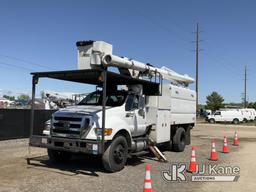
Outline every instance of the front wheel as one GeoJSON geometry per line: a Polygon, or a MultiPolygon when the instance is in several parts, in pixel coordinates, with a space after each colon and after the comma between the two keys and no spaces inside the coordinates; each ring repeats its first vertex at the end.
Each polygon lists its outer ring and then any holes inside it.
{"type": "Polygon", "coordinates": [[[104,153],[102,158],[104,169],[110,172],[115,172],[119,171],[124,168],[125,165],[127,160],[128,154],[128,145],[126,140],[125,137],[121,136],[117,136],[108,147],[106,151],[104,153]]]}
{"type": "Polygon", "coordinates": [[[214,124],[215,122],[215,121],[212,117],[209,121],[209,123],[214,124]]]}

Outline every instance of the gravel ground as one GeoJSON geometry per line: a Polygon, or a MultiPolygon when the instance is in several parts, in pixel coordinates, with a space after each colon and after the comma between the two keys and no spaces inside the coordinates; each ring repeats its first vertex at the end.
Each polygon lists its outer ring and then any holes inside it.
{"type": "Polygon", "coordinates": [[[183,183],[173,182],[165,182],[160,175],[163,170],[169,170],[170,162],[189,162],[191,146],[188,146],[184,152],[179,153],[164,151],[164,153],[169,162],[167,163],[160,163],[156,158],[148,156],[130,158],[127,165],[122,171],[115,173],[105,173],[100,164],[100,160],[91,157],[81,156],[73,158],[70,162],[62,164],[52,164],[48,159],[45,149],[34,148],[30,148],[31,152],[28,156],[27,139],[0,141],[0,191],[43,191],[45,192],[70,191],[74,192],[79,191],[142,191],[145,173],[145,164],[148,163],[151,167],[151,175],[153,191],[226,191],[255,191],[256,186],[254,173],[256,172],[256,157],[255,153],[256,141],[256,127],[224,125],[217,125],[199,124],[192,130],[192,145],[196,146],[196,156],[198,164],[204,164],[209,163],[210,145],[210,139],[215,137],[216,143],[217,151],[221,150],[223,137],[225,134],[228,138],[229,144],[232,142],[234,131],[238,132],[240,145],[236,147],[229,145],[231,151],[229,154],[218,153],[219,159],[216,163],[220,165],[224,165],[239,166],[241,170],[238,182],[223,182],[219,183],[207,182],[187,182],[183,183]],[[34,157],[33,161],[31,161],[31,165],[27,165],[26,157],[34,157]]]}

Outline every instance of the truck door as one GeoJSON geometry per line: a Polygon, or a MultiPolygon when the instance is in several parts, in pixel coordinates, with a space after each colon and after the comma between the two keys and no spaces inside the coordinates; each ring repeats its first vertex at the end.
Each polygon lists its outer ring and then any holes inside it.
{"type": "Polygon", "coordinates": [[[216,111],[218,112],[215,112],[214,117],[216,122],[221,121],[225,121],[222,116],[221,112],[220,111],[216,111]]]}
{"type": "Polygon", "coordinates": [[[144,108],[144,102],[145,102],[143,97],[138,95],[133,94],[129,94],[127,100],[125,108],[126,112],[126,116],[125,118],[129,126],[132,136],[138,136],[144,134],[146,129],[146,120],[144,108]]]}

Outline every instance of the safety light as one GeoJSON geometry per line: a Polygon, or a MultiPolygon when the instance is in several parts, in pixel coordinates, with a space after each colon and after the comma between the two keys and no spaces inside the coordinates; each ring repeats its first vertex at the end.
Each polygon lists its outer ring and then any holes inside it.
{"type": "MultiPolygon", "coordinates": [[[[112,134],[112,129],[110,128],[105,128],[105,134],[103,135],[108,136],[112,134]]],[[[96,135],[99,135],[99,137],[102,133],[102,129],[100,128],[95,128],[95,131],[96,135]]]]}
{"type": "Polygon", "coordinates": [[[105,128],[105,136],[108,136],[112,134],[112,129],[110,128],[105,128]]]}
{"type": "Polygon", "coordinates": [[[103,78],[101,74],[98,78],[98,81],[101,82],[103,81],[103,78]]]}

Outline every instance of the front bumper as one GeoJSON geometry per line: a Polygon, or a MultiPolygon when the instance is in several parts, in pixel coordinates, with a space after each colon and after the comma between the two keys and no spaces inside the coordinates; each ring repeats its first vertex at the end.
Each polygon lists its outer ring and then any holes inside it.
{"type": "Polygon", "coordinates": [[[82,153],[93,154],[98,155],[96,154],[101,154],[101,145],[100,141],[90,140],[71,139],[67,138],[63,138],[46,136],[40,136],[34,135],[30,138],[29,143],[29,145],[34,147],[38,147],[51,149],[63,151],[66,151],[74,153],[82,153]]]}

